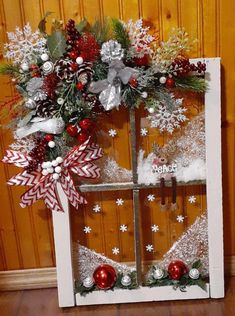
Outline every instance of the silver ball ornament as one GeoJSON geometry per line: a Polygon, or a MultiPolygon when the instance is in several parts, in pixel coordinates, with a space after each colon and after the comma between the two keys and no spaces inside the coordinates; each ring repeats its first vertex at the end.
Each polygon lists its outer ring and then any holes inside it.
{"type": "Polygon", "coordinates": [[[167,79],[165,79],[167,78],[163,76],[161,77],[160,77],[159,81],[161,84],[165,84],[167,79]]]}
{"type": "Polygon", "coordinates": [[[46,60],[47,62],[49,58],[48,54],[44,53],[41,55],[41,60],[45,62],[46,60]]]}
{"type": "Polygon", "coordinates": [[[25,72],[29,71],[29,65],[26,63],[22,63],[20,67],[21,67],[21,69],[25,72]]]}
{"type": "Polygon", "coordinates": [[[158,268],[154,270],[153,273],[153,278],[156,280],[162,279],[164,277],[164,273],[163,269],[159,268],[158,268]]]}
{"type": "Polygon", "coordinates": [[[84,287],[89,289],[90,288],[94,285],[94,281],[92,277],[86,277],[83,281],[83,285],[84,287]]]}
{"type": "Polygon", "coordinates": [[[126,287],[131,285],[132,281],[130,276],[128,275],[124,275],[121,280],[121,284],[126,287]]]}
{"type": "Polygon", "coordinates": [[[195,280],[199,278],[200,274],[199,270],[195,268],[191,269],[190,268],[189,275],[190,278],[195,280]]]}

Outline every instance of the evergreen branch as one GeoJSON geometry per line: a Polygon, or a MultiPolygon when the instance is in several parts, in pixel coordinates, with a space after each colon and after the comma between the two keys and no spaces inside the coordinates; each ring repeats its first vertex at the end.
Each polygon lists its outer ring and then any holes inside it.
{"type": "Polygon", "coordinates": [[[19,73],[19,69],[18,66],[17,66],[10,64],[0,64],[0,74],[9,75],[13,76],[14,75],[17,73],[17,74],[19,73]]]}
{"type": "Polygon", "coordinates": [[[103,22],[99,20],[96,20],[94,24],[91,27],[90,31],[94,36],[96,40],[100,45],[106,41],[110,39],[110,26],[109,22],[107,18],[105,18],[103,22]]]}
{"type": "Polygon", "coordinates": [[[120,43],[123,48],[128,49],[130,46],[130,41],[128,33],[124,27],[121,21],[117,19],[113,18],[112,21],[113,31],[115,39],[120,43]]]}
{"type": "Polygon", "coordinates": [[[200,78],[196,76],[190,76],[186,77],[176,77],[174,78],[176,87],[180,89],[185,90],[197,92],[202,93],[207,91],[208,87],[208,85],[204,78],[200,78]]]}

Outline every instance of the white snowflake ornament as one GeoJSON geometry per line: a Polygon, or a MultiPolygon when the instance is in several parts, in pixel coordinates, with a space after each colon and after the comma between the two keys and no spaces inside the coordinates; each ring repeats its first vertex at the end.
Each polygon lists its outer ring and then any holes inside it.
{"type": "Polygon", "coordinates": [[[93,211],[96,213],[101,212],[101,206],[97,204],[95,206],[94,204],[93,211]]]}
{"type": "Polygon", "coordinates": [[[38,29],[33,33],[30,25],[28,23],[21,29],[17,26],[15,32],[7,32],[9,42],[4,45],[5,52],[4,57],[11,60],[15,64],[31,64],[37,61],[37,60],[42,54],[47,53],[46,44],[46,39],[41,36],[41,35],[38,29]]]}
{"type": "Polygon", "coordinates": [[[182,215],[178,215],[176,218],[177,222],[182,223],[184,222],[185,217],[182,215]]]}

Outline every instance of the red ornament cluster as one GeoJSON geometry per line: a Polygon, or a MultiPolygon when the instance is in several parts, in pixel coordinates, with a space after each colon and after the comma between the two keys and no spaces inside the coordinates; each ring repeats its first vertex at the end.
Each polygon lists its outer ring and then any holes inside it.
{"type": "Polygon", "coordinates": [[[91,119],[87,118],[85,118],[79,122],[78,126],[76,125],[71,124],[67,125],[66,130],[67,133],[72,137],[76,137],[79,143],[82,143],[86,141],[89,137],[91,133],[91,131],[94,127],[94,123],[91,119]]]}
{"type": "Polygon", "coordinates": [[[25,169],[29,172],[31,172],[35,171],[38,167],[38,165],[42,163],[45,159],[45,153],[47,145],[47,141],[44,137],[44,139],[39,139],[36,141],[36,145],[29,154],[29,156],[33,159],[31,160],[30,160],[28,165],[25,169]]]}
{"type": "MultiPolygon", "coordinates": [[[[77,29],[76,29],[75,25],[75,21],[71,19],[69,19],[66,25],[67,39],[67,43],[70,47],[71,51],[74,50],[79,49],[79,40],[81,36],[77,29]]],[[[73,58],[69,57],[72,59],[76,59],[77,58],[73,58]]]]}

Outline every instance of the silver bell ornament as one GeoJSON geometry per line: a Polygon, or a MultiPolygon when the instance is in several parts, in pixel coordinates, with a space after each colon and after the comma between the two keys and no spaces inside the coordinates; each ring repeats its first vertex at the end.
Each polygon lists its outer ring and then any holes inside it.
{"type": "Polygon", "coordinates": [[[199,270],[195,268],[191,269],[190,268],[189,275],[190,278],[195,280],[199,278],[200,274],[199,270]]]}
{"type": "Polygon", "coordinates": [[[25,107],[29,108],[30,109],[35,109],[36,107],[36,103],[33,99],[29,98],[25,103],[25,107]]]}
{"type": "Polygon", "coordinates": [[[155,280],[159,280],[163,278],[164,276],[164,270],[160,268],[156,268],[153,272],[153,277],[155,280]]]}
{"type": "Polygon", "coordinates": [[[94,279],[91,277],[86,277],[83,281],[83,285],[84,287],[89,289],[90,288],[94,285],[94,279]]]}
{"type": "Polygon", "coordinates": [[[121,280],[121,284],[126,287],[131,285],[132,281],[130,276],[128,275],[124,275],[121,280]]]}

